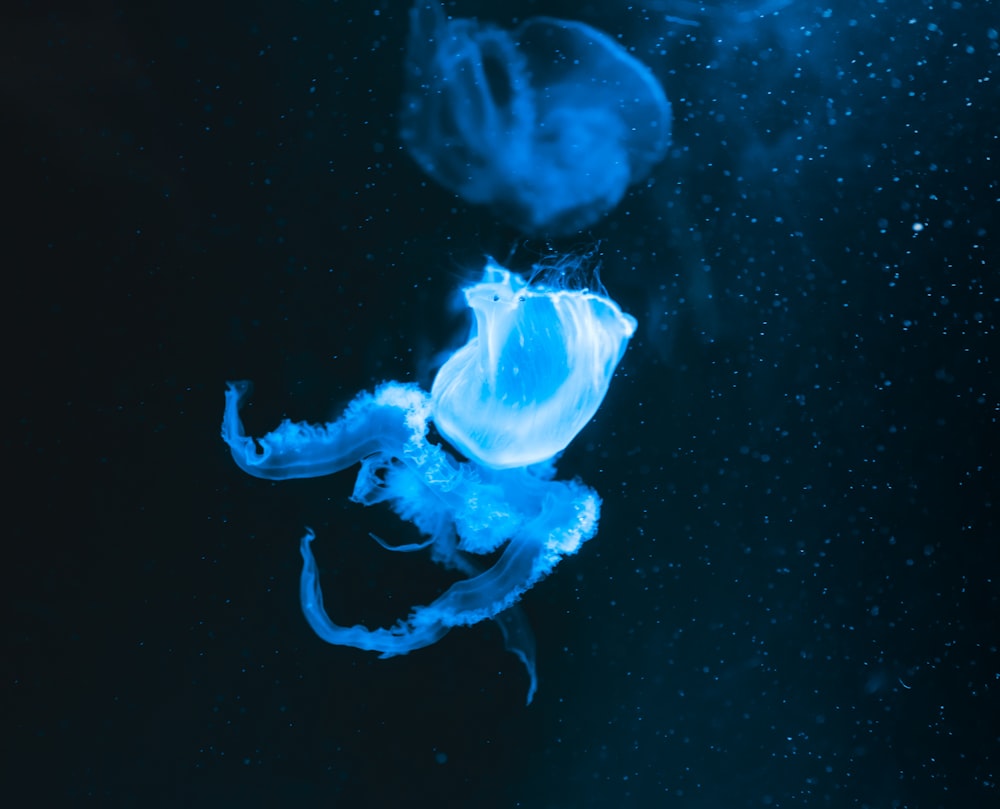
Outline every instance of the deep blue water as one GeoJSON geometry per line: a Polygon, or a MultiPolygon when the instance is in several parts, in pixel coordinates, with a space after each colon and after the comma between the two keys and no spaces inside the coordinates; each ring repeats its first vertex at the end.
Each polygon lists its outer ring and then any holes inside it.
{"type": "Polygon", "coordinates": [[[341,2],[39,6],[21,1],[0,13],[8,168],[6,374],[10,597],[4,647],[5,791],[20,806],[183,807],[222,806],[743,807],[994,807],[1000,766],[1000,555],[997,550],[997,377],[998,23],[988,2],[793,2],[759,18],[745,2],[457,2],[449,12],[509,24],[533,13],[581,20],[616,37],[655,72],[673,106],[673,140],[666,158],[608,215],[576,236],[525,238],[487,208],[469,205],[425,177],[397,137],[407,2],[341,2]],[[415,540],[391,514],[350,504],[351,475],[269,485],[241,473],[219,436],[225,379],[254,379],[248,428],[260,434],[282,418],[327,420],[360,391],[388,378],[429,384],[444,355],[465,341],[467,325],[454,295],[491,254],[522,270],[550,251],[595,251],[607,290],[640,324],[601,409],[558,462],[561,475],[581,478],[605,499],[599,534],[522,600],[538,640],[539,694],[524,707],[525,673],[490,624],[456,630],[435,646],[390,660],[321,643],[298,611],[299,538],[306,523],[316,528],[327,604],[345,623],[387,624],[442,591],[452,579],[428,561],[385,554],[366,534],[415,540]]]}

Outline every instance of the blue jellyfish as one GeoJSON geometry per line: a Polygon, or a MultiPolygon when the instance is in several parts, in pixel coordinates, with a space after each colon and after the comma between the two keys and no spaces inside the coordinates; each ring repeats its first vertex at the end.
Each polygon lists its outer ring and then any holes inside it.
{"type": "Polygon", "coordinates": [[[453,627],[494,619],[499,624],[507,646],[527,666],[529,704],[537,687],[533,638],[524,616],[512,608],[523,594],[596,533],[601,503],[598,494],[578,480],[555,480],[555,459],[597,411],[637,322],[603,293],[532,284],[490,261],[480,282],[463,290],[476,319],[470,340],[442,366],[429,394],[414,384],[387,382],[356,397],[337,421],[321,425],[285,421],[262,438],[247,437],[239,413],[250,388],[247,382],[230,382],[226,392],[222,435],[236,463],[249,474],[272,481],[328,475],[360,463],[352,499],[364,505],[385,502],[400,518],[414,523],[424,540],[387,549],[403,552],[428,550],[432,560],[464,576],[430,604],[416,608],[388,629],[337,625],[326,613],[311,544],[316,534],[309,528],[300,542],[303,565],[300,582],[301,607],[310,626],[325,642],[380,652],[382,657],[401,655],[436,642],[453,627]],[[469,459],[460,461],[446,446],[429,440],[429,423],[469,459]],[[497,551],[500,557],[484,570],[475,557],[497,551]]]}
{"type": "Polygon", "coordinates": [[[411,12],[400,135],[407,150],[428,175],[469,202],[490,205],[501,216],[526,233],[568,234],[589,226],[621,200],[628,186],[641,181],[664,155],[670,141],[671,113],[669,102],[653,73],[609,36],[583,23],[544,17],[529,18],[512,32],[472,19],[447,19],[440,3],[419,0],[411,12]]]}

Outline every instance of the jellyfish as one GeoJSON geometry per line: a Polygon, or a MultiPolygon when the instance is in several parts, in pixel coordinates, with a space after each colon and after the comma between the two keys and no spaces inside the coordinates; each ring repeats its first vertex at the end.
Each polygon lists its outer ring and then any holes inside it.
{"type": "Polygon", "coordinates": [[[411,29],[407,46],[405,88],[400,120],[400,137],[406,149],[429,176],[470,203],[488,205],[521,231],[556,236],[575,232],[594,223],[621,200],[628,186],[642,181],[665,154],[670,138],[672,109],[654,73],[609,36],[581,22],[542,17],[529,18],[511,32],[473,19],[447,19],[440,3],[419,0],[411,11],[411,29]]]}
{"type": "Polygon", "coordinates": [[[393,626],[382,628],[337,625],[326,612],[312,545],[316,533],[308,528],[299,543],[303,564],[300,580],[300,603],[309,626],[326,642],[396,656],[433,644],[455,626],[469,626],[491,618],[500,626],[506,645],[527,668],[529,705],[537,687],[534,640],[526,620],[516,607],[519,598],[596,533],[602,501],[596,492],[577,479],[556,480],[556,458],[597,411],[637,323],[604,293],[531,283],[490,260],[481,281],[463,290],[476,318],[469,341],[442,366],[429,393],[413,383],[386,382],[356,397],[337,420],[323,425],[286,421],[260,439],[247,436],[239,412],[249,393],[249,382],[229,382],[226,389],[222,436],[239,468],[260,479],[281,480],[329,475],[360,464],[351,500],[366,506],[382,503],[417,528],[422,541],[394,546],[377,539],[388,550],[406,553],[427,551],[433,561],[462,576],[430,604],[415,607],[393,626]],[[429,436],[430,423],[462,456],[429,436]],[[477,562],[476,556],[499,554],[489,567],[477,562]]]}

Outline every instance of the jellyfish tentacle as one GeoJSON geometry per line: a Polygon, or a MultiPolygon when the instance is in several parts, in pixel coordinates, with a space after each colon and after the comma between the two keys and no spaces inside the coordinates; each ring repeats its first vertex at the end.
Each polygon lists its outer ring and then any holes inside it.
{"type": "Polygon", "coordinates": [[[535,637],[523,608],[519,605],[515,604],[492,618],[499,628],[503,637],[505,649],[516,656],[523,664],[527,672],[529,680],[529,686],[525,704],[530,705],[537,690],[538,685],[535,637]]]}
{"type": "Polygon", "coordinates": [[[360,625],[347,627],[336,624],[330,619],[324,607],[322,591],[319,582],[317,565],[310,546],[315,537],[315,532],[308,527],[300,542],[300,552],[303,559],[303,567],[300,577],[300,601],[305,618],[315,633],[329,644],[349,646],[362,650],[380,652],[382,657],[401,655],[435,643],[449,631],[451,627],[440,624],[425,623],[419,627],[408,626],[402,622],[391,628],[370,629],[360,625]]]}
{"type": "MultiPolygon", "coordinates": [[[[520,603],[516,603],[492,617],[501,632],[505,649],[516,656],[525,667],[529,680],[526,704],[530,705],[537,690],[538,683],[536,657],[536,643],[534,634],[524,610],[520,603]]],[[[458,570],[471,578],[480,574],[482,569],[460,553],[456,552],[452,541],[450,554],[444,559],[438,559],[444,566],[458,570]]]]}
{"type": "Polygon", "coordinates": [[[423,425],[426,430],[428,406],[426,394],[415,385],[396,384],[379,388],[373,393],[361,393],[348,407],[338,421],[322,425],[285,420],[274,430],[260,438],[248,438],[239,414],[250,387],[248,382],[229,382],[227,386],[222,436],[230,448],[233,459],[248,474],[268,480],[280,480],[315,477],[336,473],[377,452],[406,445],[414,437],[413,424],[419,423],[423,412],[423,425]]]}
{"type": "Polygon", "coordinates": [[[408,553],[427,549],[434,543],[435,538],[431,537],[422,542],[397,545],[392,545],[375,534],[369,531],[369,537],[384,549],[391,552],[404,553],[408,553]]]}

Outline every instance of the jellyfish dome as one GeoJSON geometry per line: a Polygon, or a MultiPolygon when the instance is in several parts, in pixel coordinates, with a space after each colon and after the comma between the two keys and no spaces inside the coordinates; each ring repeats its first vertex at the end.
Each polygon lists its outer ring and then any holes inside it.
{"type": "Polygon", "coordinates": [[[593,416],[604,399],[614,372],[637,325],[611,298],[595,292],[529,284],[524,278],[490,261],[481,281],[463,290],[476,319],[469,341],[441,367],[432,385],[433,419],[439,431],[465,455],[483,465],[496,469],[522,467],[547,460],[562,452],[593,416]]]}
{"type": "Polygon", "coordinates": [[[408,152],[429,176],[470,203],[489,205],[506,220],[526,233],[569,234],[591,225],[621,200],[628,186],[640,182],[663,157],[670,141],[671,108],[662,88],[650,69],[606,34],[581,22],[542,17],[529,18],[511,32],[473,19],[448,20],[440,3],[418,0],[412,11],[407,53],[404,99],[400,115],[400,137],[408,152]]]}

